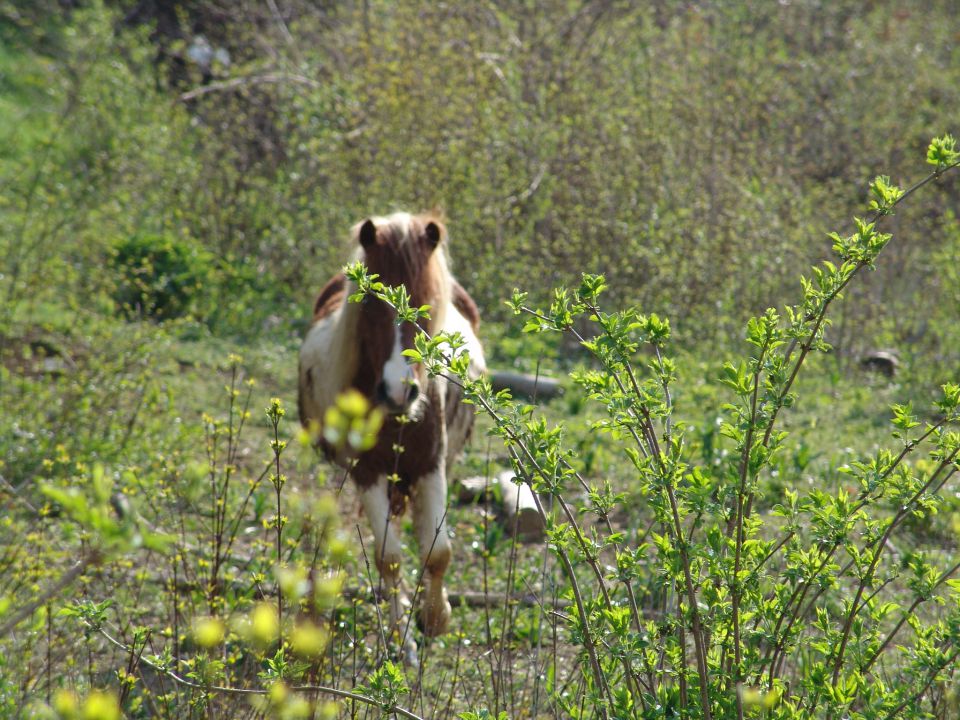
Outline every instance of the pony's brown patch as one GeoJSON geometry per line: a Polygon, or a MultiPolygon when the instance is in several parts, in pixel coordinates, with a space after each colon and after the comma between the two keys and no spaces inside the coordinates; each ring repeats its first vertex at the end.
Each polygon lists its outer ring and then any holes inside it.
{"type": "Polygon", "coordinates": [[[319,320],[329,315],[341,306],[346,298],[347,282],[346,278],[342,273],[338,273],[329,280],[321,290],[314,304],[314,320],[319,320]]]}
{"type": "Polygon", "coordinates": [[[395,476],[394,494],[408,495],[417,479],[436,469],[441,460],[441,433],[442,410],[435,386],[428,387],[427,408],[418,422],[402,423],[392,416],[385,420],[374,448],[360,455],[350,472],[359,487],[366,487],[375,483],[378,478],[384,476],[395,476]],[[396,447],[402,447],[403,451],[398,453],[396,447]]]}

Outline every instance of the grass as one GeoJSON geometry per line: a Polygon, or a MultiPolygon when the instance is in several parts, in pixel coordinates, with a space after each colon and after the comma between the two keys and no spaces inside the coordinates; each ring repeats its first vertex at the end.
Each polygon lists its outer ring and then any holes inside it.
{"type": "MultiPolygon", "coordinates": [[[[190,627],[212,612],[232,626],[276,590],[272,489],[266,479],[272,425],[264,411],[274,396],[292,413],[295,403],[296,322],[255,343],[214,336],[192,321],[130,323],[80,312],[65,316],[54,306],[40,304],[32,323],[21,318],[7,347],[7,382],[17,382],[39,402],[73,397],[78,406],[59,409],[86,426],[76,439],[56,433],[22,457],[35,464],[7,464],[0,471],[16,491],[5,495],[11,509],[7,532],[36,523],[21,547],[43,550],[33,557],[9,551],[4,559],[7,578],[21,578],[41,591],[66,573],[75,551],[96,538],[83,523],[74,524],[40,494],[28,468],[37,467],[45,483],[91,489],[93,463],[103,466],[113,480],[112,497],[125,497],[134,517],[151,531],[174,538],[165,550],[131,548],[97,563],[54,604],[37,608],[31,632],[6,647],[27,662],[2,676],[8,705],[17,708],[30,696],[48,696],[73,672],[78,686],[101,687],[125,655],[96,636],[88,613],[77,620],[54,614],[56,608],[109,600],[103,631],[129,646],[135,627],[150,628],[149,653],[201,657],[190,627]],[[211,495],[224,501],[235,540],[223,558],[218,588],[204,587],[214,558],[211,495]],[[30,342],[70,359],[71,369],[61,374],[31,373],[30,342]],[[80,656],[68,644],[85,622],[87,630],[80,656]],[[116,443],[136,416],[137,433],[129,443],[116,443]],[[89,455],[89,448],[112,446],[120,452],[89,455]],[[245,406],[251,411],[238,435],[235,429],[245,406]],[[234,479],[222,490],[210,490],[229,474],[234,479]],[[53,669],[76,667],[65,676],[53,669]]],[[[420,672],[406,674],[410,691],[397,699],[422,717],[450,717],[483,706],[513,717],[548,717],[585,692],[562,595],[563,575],[554,557],[542,544],[524,545],[509,537],[489,503],[450,507],[455,557],[449,577],[450,590],[488,593],[494,599],[487,608],[456,605],[451,633],[423,644],[420,672]],[[503,600],[512,593],[537,599],[518,603],[503,600]]],[[[386,656],[380,639],[383,611],[375,613],[363,549],[372,543],[350,483],[297,441],[297,421],[290,413],[280,424],[281,437],[292,445],[283,460],[285,533],[284,563],[295,568],[324,552],[315,517],[325,492],[333,493],[342,512],[338,539],[352,550],[327,567],[342,572],[344,594],[321,613],[332,640],[306,680],[350,689],[367,682],[386,656]]],[[[850,484],[842,468],[888,444],[890,405],[902,399],[910,378],[891,380],[859,370],[839,372],[831,355],[818,356],[797,389],[802,400],[783,420],[791,436],[758,497],[757,510],[774,531],[782,525],[769,513],[787,491],[814,487],[830,495],[850,484]]],[[[606,412],[567,381],[564,395],[532,408],[533,415],[563,426],[566,443],[590,483],[608,481],[624,500],[610,516],[613,529],[639,542],[651,532],[650,515],[635,483],[635,469],[592,427],[606,412]]],[[[718,359],[682,353],[677,359],[676,420],[687,425],[691,456],[707,467],[722,468],[733,449],[719,433],[718,359]]],[[[504,347],[516,351],[524,368],[560,376],[588,360],[580,354],[559,355],[559,344],[521,336],[492,354],[509,365],[504,347]]],[[[483,414],[456,474],[491,476],[510,463],[483,414]]],[[[224,645],[224,669],[207,676],[194,667],[191,678],[249,686],[266,661],[247,655],[239,635],[224,645]]],[[[177,713],[194,691],[167,696],[158,675],[142,668],[133,695],[147,714],[177,713]]],[[[954,514],[908,526],[905,541],[930,547],[933,559],[948,560],[954,514]]],[[[649,585],[637,585],[638,596],[654,617],[663,598],[651,567],[649,585]]],[[[408,518],[403,524],[408,550],[406,584],[416,587],[416,559],[408,518]]],[[[209,698],[211,712],[240,712],[247,704],[216,694],[209,698]]],[[[8,584],[3,593],[8,602],[22,602],[25,588],[8,584]]],[[[491,337],[510,337],[511,328],[492,326],[491,337]]],[[[366,712],[346,702],[342,713],[366,712]]]]}
{"type": "MultiPolygon", "coordinates": [[[[231,373],[224,353],[240,351],[244,358],[238,377],[258,380],[250,390],[251,415],[237,444],[237,485],[226,501],[235,508],[244,494],[243,485],[258,475],[267,461],[270,424],[262,410],[274,395],[292,409],[294,340],[289,337],[245,345],[195,332],[189,324],[160,329],[144,323],[138,332],[151,346],[148,386],[162,390],[165,400],[152,406],[155,445],[138,459],[124,458],[113,464],[116,487],[154,528],[179,536],[177,553],[133,553],[141,559],[111,561],[91,573],[79,598],[111,598],[110,630],[122,639],[134,625],[154,628],[153,652],[175,640],[182,652],[190,650],[189,617],[202,616],[210,602],[197,587],[183,596],[162,590],[173,574],[200,583],[210,556],[203,548],[208,529],[203,508],[208,502],[203,414],[225,419],[231,373]]],[[[456,607],[451,634],[424,645],[421,674],[407,677],[412,689],[404,704],[423,717],[448,717],[481,706],[506,711],[510,717],[545,716],[555,693],[575,698],[582,690],[575,649],[554,605],[562,582],[555,560],[540,546],[512,542],[489,506],[450,507],[455,554],[449,587],[504,597],[509,591],[538,597],[544,606],[495,603],[487,609],[456,607]]],[[[765,515],[786,489],[814,485],[831,494],[846,482],[840,467],[886,443],[890,404],[901,397],[903,385],[861,372],[852,384],[817,369],[801,389],[804,400],[785,420],[793,442],[773,471],[758,508],[765,515]],[[836,445],[838,426],[848,444],[836,445]]],[[[283,494],[294,537],[290,558],[305,558],[312,546],[304,525],[323,488],[334,493],[343,512],[342,537],[353,549],[353,559],[344,566],[347,595],[326,614],[334,632],[322,678],[351,688],[370,675],[383,657],[366,577],[358,532],[371,542],[349,483],[305,448],[284,463],[290,481],[283,494]]],[[[590,429],[604,409],[581,399],[570,385],[564,395],[536,408],[535,414],[563,424],[569,446],[575,448],[590,480],[609,480],[627,501],[612,517],[615,529],[639,537],[649,525],[643,502],[631,485],[633,470],[590,429]]],[[[225,579],[239,590],[224,596],[233,617],[275,582],[271,577],[270,488],[262,482],[240,523],[225,579]]],[[[676,397],[677,416],[689,425],[694,451],[707,464],[724,462],[725,447],[717,432],[716,416],[703,411],[716,406],[717,364],[686,356],[679,358],[679,377],[692,379],[676,397]]],[[[73,544],[69,534],[56,540],[66,526],[53,514],[26,543],[45,547],[46,567],[18,566],[40,586],[67,566],[59,555],[73,544]]],[[[94,348],[96,338],[130,332],[129,324],[101,320],[93,332],[48,321],[37,326],[74,356],[79,346],[94,348]]],[[[505,458],[495,440],[488,439],[489,421],[482,417],[458,473],[481,474],[505,466],[505,458]]],[[[92,638],[85,644],[88,663],[105,670],[86,673],[91,687],[119,657],[92,638]]],[[[39,656],[31,663],[34,689],[58,682],[42,673],[64,660],[39,656]]],[[[948,520],[912,530],[918,542],[927,543],[933,534],[951,538],[948,520]]],[[[52,637],[64,641],[74,633],[71,621],[51,618],[52,637]]],[[[35,491],[7,467],[8,479],[39,504],[35,491]]],[[[53,472],[74,483],[81,477],[68,460],[53,472]]],[[[285,418],[282,436],[296,445],[296,419],[285,418]]],[[[415,586],[415,552],[409,549],[407,584],[415,586]]],[[[27,657],[41,650],[39,642],[14,646],[27,657]]],[[[245,660],[231,667],[243,677],[253,670],[245,660]]],[[[213,701],[213,707],[239,706],[222,698],[213,701]]],[[[652,585],[646,600],[655,603],[657,590],[652,585]]],[[[36,388],[61,382],[38,379],[36,388]]],[[[406,520],[404,536],[411,543],[412,533],[406,520]]],[[[569,359],[553,365],[570,367],[569,359]]],[[[19,511],[19,523],[30,516],[19,511]]]]}

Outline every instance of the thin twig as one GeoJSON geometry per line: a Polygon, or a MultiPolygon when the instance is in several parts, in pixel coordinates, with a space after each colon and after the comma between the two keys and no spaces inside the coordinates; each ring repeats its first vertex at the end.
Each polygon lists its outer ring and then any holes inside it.
{"type": "Polygon", "coordinates": [[[55,583],[46,589],[38,593],[33,601],[13,612],[0,627],[0,638],[6,635],[18,624],[25,619],[75,581],[91,565],[100,561],[101,557],[97,550],[92,550],[78,561],[55,583]]]}
{"type": "MultiPolygon", "coordinates": [[[[292,692],[320,693],[352,700],[377,708],[386,713],[394,713],[410,720],[423,720],[422,717],[395,705],[386,705],[370,697],[357,693],[321,685],[301,685],[291,687],[292,692]]],[[[251,696],[267,695],[271,690],[251,688],[239,688],[230,686],[208,685],[197,683],[182,677],[172,670],[145,657],[141,657],[140,662],[170,678],[180,685],[210,693],[218,693],[251,696]]],[[[109,642],[126,653],[133,652],[132,648],[111,635],[102,628],[85,621],[81,621],[89,627],[97,632],[109,642]]]]}
{"type": "Polygon", "coordinates": [[[270,72],[260,75],[238,77],[223,81],[212,82],[181,94],[178,98],[180,102],[187,102],[210,93],[229,91],[248,86],[254,86],[264,84],[277,84],[287,82],[304,85],[316,90],[322,87],[321,83],[301,75],[279,72],[270,72]]]}

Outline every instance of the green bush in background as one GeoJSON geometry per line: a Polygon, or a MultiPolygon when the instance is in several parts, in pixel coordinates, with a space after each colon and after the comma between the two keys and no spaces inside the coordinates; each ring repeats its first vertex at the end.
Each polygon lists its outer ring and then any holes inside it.
{"type": "Polygon", "coordinates": [[[182,317],[199,308],[205,294],[209,294],[213,271],[210,255],[195,245],[157,235],[139,235],[116,243],[112,259],[112,268],[117,278],[118,285],[113,294],[114,300],[129,318],[142,317],[160,320],[182,317]]]}

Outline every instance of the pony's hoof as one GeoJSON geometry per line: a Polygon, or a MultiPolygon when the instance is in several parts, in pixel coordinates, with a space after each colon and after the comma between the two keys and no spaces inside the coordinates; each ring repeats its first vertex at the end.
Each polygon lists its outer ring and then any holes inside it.
{"type": "Polygon", "coordinates": [[[425,636],[430,637],[436,637],[446,632],[449,625],[452,612],[451,606],[447,599],[446,591],[444,591],[441,603],[429,604],[425,602],[421,608],[418,617],[418,625],[425,636]]]}

